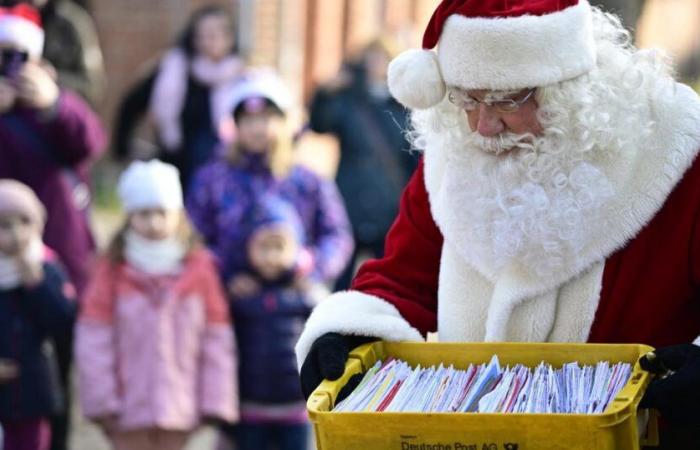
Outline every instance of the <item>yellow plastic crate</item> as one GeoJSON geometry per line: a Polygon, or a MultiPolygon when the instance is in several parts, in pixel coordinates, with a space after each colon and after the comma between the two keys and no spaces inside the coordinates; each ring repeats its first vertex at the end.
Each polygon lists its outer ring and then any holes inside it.
{"type": "Polygon", "coordinates": [[[640,356],[652,350],[650,346],[631,344],[450,343],[399,343],[377,342],[359,347],[351,352],[343,376],[335,382],[325,380],[314,392],[306,403],[315,434],[317,450],[454,450],[611,449],[624,450],[639,449],[640,445],[658,445],[658,440],[655,419],[651,421],[645,440],[640,439],[637,416],[637,407],[651,378],[637,363],[640,356]],[[600,361],[627,362],[634,365],[630,380],[602,414],[523,414],[519,413],[497,414],[465,413],[330,412],[334,406],[337,394],[351,376],[365,371],[378,360],[392,356],[406,361],[412,365],[430,366],[445,363],[464,369],[470,364],[487,363],[494,354],[498,355],[501,365],[522,364],[533,368],[543,360],[557,367],[572,361],[591,365],[600,361]]]}

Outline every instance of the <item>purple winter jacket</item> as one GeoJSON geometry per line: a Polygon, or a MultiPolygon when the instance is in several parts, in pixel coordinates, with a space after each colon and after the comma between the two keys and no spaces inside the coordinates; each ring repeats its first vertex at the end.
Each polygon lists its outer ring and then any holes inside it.
{"type": "Polygon", "coordinates": [[[104,130],[98,117],[82,99],[72,92],[62,90],[56,109],[50,117],[44,117],[40,111],[18,106],[0,116],[0,178],[11,178],[23,182],[33,189],[47,209],[48,216],[43,241],[59,255],[78,291],[82,292],[85,285],[95,246],[88,224],[87,214],[90,201],[88,174],[89,166],[105,148],[106,138],[104,130]]]}

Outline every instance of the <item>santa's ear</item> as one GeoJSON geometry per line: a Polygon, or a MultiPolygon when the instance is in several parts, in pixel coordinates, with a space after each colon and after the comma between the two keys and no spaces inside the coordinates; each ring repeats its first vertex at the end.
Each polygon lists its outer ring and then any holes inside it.
{"type": "Polygon", "coordinates": [[[396,100],[408,108],[417,109],[426,109],[436,105],[444,98],[446,91],[446,86],[440,70],[435,51],[420,49],[411,49],[401,53],[392,60],[388,68],[388,84],[390,92],[396,100]]]}

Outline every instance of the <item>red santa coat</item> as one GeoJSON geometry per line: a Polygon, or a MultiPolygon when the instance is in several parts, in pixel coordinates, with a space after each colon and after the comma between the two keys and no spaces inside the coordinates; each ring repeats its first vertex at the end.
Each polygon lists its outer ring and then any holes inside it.
{"type": "Polygon", "coordinates": [[[533,281],[515,271],[507,276],[489,274],[475,263],[468,263],[450,249],[449,241],[460,238],[449,233],[449,222],[440,206],[441,176],[445,163],[439,152],[426,150],[425,158],[410,181],[402,197],[399,214],[386,239],[386,254],[382,259],[369,261],[362,266],[349,291],[334,294],[314,311],[297,346],[298,360],[301,364],[314,340],[328,331],[373,336],[389,340],[419,340],[428,332],[438,331],[441,341],[477,341],[482,340],[624,342],[660,346],[691,341],[700,335],[700,161],[696,158],[700,144],[700,103],[694,93],[680,86],[677,96],[655,110],[658,125],[648,147],[603,169],[618,177],[616,216],[599,235],[579,266],[564,270],[559,279],[533,281]],[[531,297],[543,297],[537,302],[527,302],[531,297]]]}

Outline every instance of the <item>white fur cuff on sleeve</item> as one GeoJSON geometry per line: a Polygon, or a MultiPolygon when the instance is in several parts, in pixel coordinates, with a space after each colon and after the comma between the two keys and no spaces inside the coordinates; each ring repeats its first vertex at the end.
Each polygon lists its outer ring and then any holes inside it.
{"type": "Polygon", "coordinates": [[[697,337],[693,343],[695,345],[700,346],[700,335],[698,338],[697,337]]]}
{"type": "Polygon", "coordinates": [[[389,341],[423,341],[421,334],[406,321],[395,307],[378,297],[362,293],[358,291],[342,291],[332,295],[317,306],[312,313],[296,346],[297,363],[299,369],[308,354],[313,343],[324,334],[331,332],[350,335],[370,336],[389,341]]]}

